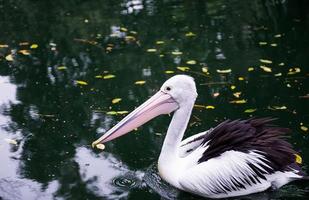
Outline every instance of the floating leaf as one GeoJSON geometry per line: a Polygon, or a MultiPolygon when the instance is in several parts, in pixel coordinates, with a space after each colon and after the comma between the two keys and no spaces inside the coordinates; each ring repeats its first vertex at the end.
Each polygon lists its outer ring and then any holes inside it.
{"type": "Polygon", "coordinates": [[[243,112],[246,113],[252,113],[256,111],[258,109],[247,109],[243,112]]]}
{"type": "Polygon", "coordinates": [[[291,84],[288,83],[287,86],[289,88],[293,87],[291,85],[291,84]]]}
{"type": "Polygon", "coordinates": [[[241,81],[245,80],[244,77],[238,77],[238,80],[241,81]]]}
{"type": "Polygon", "coordinates": [[[114,98],[112,101],[113,104],[119,103],[122,99],[120,98],[114,98]]]}
{"type": "Polygon", "coordinates": [[[115,78],[115,75],[111,74],[109,74],[104,76],[103,75],[103,79],[110,79],[115,78]]]}
{"type": "Polygon", "coordinates": [[[101,144],[97,144],[96,147],[97,149],[104,150],[105,149],[105,145],[100,143],[101,144]]]}
{"type": "Polygon", "coordinates": [[[233,96],[236,96],[234,97],[239,98],[241,94],[241,92],[237,92],[233,93],[233,96]]]}
{"type": "Polygon", "coordinates": [[[225,73],[223,74],[227,73],[231,73],[233,71],[231,69],[227,69],[221,70],[217,69],[219,70],[215,70],[219,73],[225,73]]]}
{"type": "Polygon", "coordinates": [[[14,60],[12,54],[7,55],[5,58],[7,61],[13,61],[14,60]]]}
{"type": "Polygon", "coordinates": [[[5,44],[0,44],[0,48],[8,48],[9,46],[5,44]]]}
{"type": "Polygon", "coordinates": [[[174,51],[173,50],[172,55],[182,55],[183,53],[179,51],[174,51]]]}
{"type": "Polygon", "coordinates": [[[299,128],[303,131],[307,132],[308,131],[308,127],[304,126],[302,126],[299,128]]]}
{"type": "Polygon", "coordinates": [[[272,64],[272,61],[267,59],[260,59],[259,61],[266,64],[272,64]]]}
{"type": "Polygon", "coordinates": [[[138,81],[137,82],[136,80],[135,85],[142,85],[146,83],[146,81],[142,80],[138,81]]]}
{"type": "Polygon", "coordinates": [[[277,34],[273,36],[276,38],[279,38],[283,36],[281,34],[277,34]]]}
{"type": "Polygon", "coordinates": [[[285,110],[288,108],[285,106],[268,106],[268,109],[273,110],[285,110]]]}
{"type": "Polygon", "coordinates": [[[282,76],[282,73],[277,73],[273,75],[276,77],[282,76]]]}
{"type": "Polygon", "coordinates": [[[13,139],[5,138],[7,139],[4,139],[7,143],[15,145],[17,145],[17,141],[13,139]]]}
{"type": "Polygon", "coordinates": [[[208,69],[208,67],[203,67],[202,69],[202,73],[203,72],[207,74],[209,74],[208,69]]]}
{"type": "Polygon", "coordinates": [[[264,46],[267,45],[267,42],[262,41],[260,42],[259,43],[260,46],[264,46]]]}
{"type": "Polygon", "coordinates": [[[203,109],[201,108],[207,108],[203,105],[195,104],[194,107],[197,108],[203,109]]]}
{"type": "Polygon", "coordinates": [[[253,67],[249,67],[248,69],[249,73],[250,71],[254,71],[254,68],[253,67]]]}
{"type": "Polygon", "coordinates": [[[207,105],[206,108],[207,109],[215,109],[215,107],[211,105],[207,105]]]}
{"type": "Polygon", "coordinates": [[[147,49],[147,52],[157,52],[157,49],[151,48],[153,49],[147,49]]]}
{"type": "Polygon", "coordinates": [[[229,102],[231,103],[236,104],[242,104],[247,103],[247,100],[243,99],[239,100],[235,100],[229,102]]]}
{"type": "Polygon", "coordinates": [[[116,111],[118,112],[116,113],[121,115],[129,113],[128,111],[116,111]]]}
{"type": "Polygon", "coordinates": [[[96,75],[95,78],[103,78],[103,76],[101,75],[96,75]]]}
{"type": "Polygon", "coordinates": [[[187,71],[191,68],[187,67],[183,66],[185,67],[177,67],[178,70],[183,71],[187,71]]]}
{"type": "Polygon", "coordinates": [[[190,60],[186,62],[187,64],[191,65],[195,65],[197,62],[194,60],[190,60]]]}
{"type": "Polygon", "coordinates": [[[269,44],[273,47],[275,47],[279,46],[275,43],[269,44]]]}
{"type": "Polygon", "coordinates": [[[75,80],[75,83],[81,85],[88,85],[88,83],[84,81],[79,80],[75,80]]]}
{"type": "Polygon", "coordinates": [[[65,66],[58,66],[57,69],[60,70],[66,70],[68,68],[65,66]]]}
{"type": "Polygon", "coordinates": [[[235,85],[231,85],[230,87],[233,91],[236,87],[235,85]]]}
{"type": "Polygon", "coordinates": [[[164,44],[166,42],[162,41],[156,41],[156,44],[161,45],[159,44],[164,44]]]}
{"type": "Polygon", "coordinates": [[[19,50],[18,52],[24,55],[30,55],[30,51],[28,50],[19,50]]]}
{"type": "Polygon", "coordinates": [[[171,74],[176,73],[174,71],[170,70],[166,70],[165,73],[167,74],[171,74]]]}
{"type": "Polygon", "coordinates": [[[217,97],[221,94],[218,92],[214,93],[213,92],[213,97],[217,97]]]}
{"type": "Polygon", "coordinates": [[[106,114],[111,115],[117,115],[117,112],[115,111],[109,111],[107,112],[106,113],[106,114]]]}
{"type": "Polygon", "coordinates": [[[282,62],[278,64],[280,66],[284,66],[286,64],[282,62]]]}
{"type": "Polygon", "coordinates": [[[266,72],[272,72],[272,69],[263,65],[259,67],[264,70],[266,72]]]}
{"type": "Polygon", "coordinates": [[[192,37],[197,35],[192,32],[189,32],[184,35],[187,37],[192,37]]]}
{"type": "Polygon", "coordinates": [[[288,74],[289,75],[293,75],[301,72],[301,69],[297,67],[293,68],[290,68],[288,74]]]}
{"type": "Polygon", "coordinates": [[[295,156],[295,162],[298,164],[302,164],[302,157],[298,154],[294,154],[295,156]]]}
{"type": "Polygon", "coordinates": [[[34,49],[38,48],[38,44],[33,44],[29,47],[32,49],[34,49]]]}
{"type": "Polygon", "coordinates": [[[122,28],[121,26],[120,31],[125,32],[129,31],[128,30],[127,28],[123,27],[122,28]]]}

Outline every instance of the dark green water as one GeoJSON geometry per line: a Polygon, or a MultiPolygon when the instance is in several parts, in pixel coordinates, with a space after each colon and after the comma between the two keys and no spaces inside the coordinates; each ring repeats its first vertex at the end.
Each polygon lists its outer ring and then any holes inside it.
{"type": "MultiPolygon", "coordinates": [[[[9,0],[0,2],[0,163],[0,199],[158,199],[162,198],[181,199],[199,199],[184,193],[179,193],[159,179],[155,167],[170,117],[162,116],[124,137],[109,143],[103,152],[93,150],[89,144],[125,115],[110,115],[107,111],[131,111],[156,91],[165,80],[173,75],[164,71],[172,71],[176,74],[184,73],[195,77],[199,94],[197,105],[214,106],[215,109],[195,108],[187,132],[187,136],[206,130],[227,118],[231,119],[269,116],[278,118],[277,124],[288,127],[292,130],[289,140],[303,158],[303,169],[309,174],[309,130],[305,131],[309,124],[309,36],[309,3],[304,0],[261,0],[241,1],[232,0],[188,1],[165,0],[109,1],[82,1],[72,0],[62,1],[9,0]],[[99,78],[109,74],[116,75],[111,79],[99,78]],[[121,98],[120,103],[112,104],[113,98],[121,98]],[[85,81],[88,85],[77,84],[76,80],[85,81]],[[147,81],[142,85],[133,84],[141,80],[147,81]],[[236,100],[242,100],[243,104],[231,103],[236,100]],[[232,72],[221,73],[216,70],[227,70],[232,72]]],[[[270,191],[236,199],[307,199],[309,195],[309,183],[294,183],[286,186],[277,191],[270,191]]]]}

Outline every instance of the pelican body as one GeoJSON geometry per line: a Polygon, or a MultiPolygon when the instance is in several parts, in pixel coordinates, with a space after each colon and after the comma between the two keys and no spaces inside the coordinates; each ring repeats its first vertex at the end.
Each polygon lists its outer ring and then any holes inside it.
{"type": "Polygon", "coordinates": [[[176,75],[167,80],[156,94],[132,112],[97,140],[93,142],[93,146],[110,141],[125,134],[138,127],[159,115],[164,114],[174,113],[166,134],[158,162],[158,168],[160,176],[167,182],[177,188],[200,196],[212,198],[221,198],[246,195],[263,191],[270,188],[278,188],[294,180],[303,179],[308,179],[301,170],[300,164],[296,162],[296,153],[288,142],[284,140],[283,135],[288,132],[288,129],[271,125],[273,119],[269,118],[241,120],[228,120],[209,130],[192,136],[182,141],[197,95],[195,83],[192,77],[185,75],[176,75]]]}

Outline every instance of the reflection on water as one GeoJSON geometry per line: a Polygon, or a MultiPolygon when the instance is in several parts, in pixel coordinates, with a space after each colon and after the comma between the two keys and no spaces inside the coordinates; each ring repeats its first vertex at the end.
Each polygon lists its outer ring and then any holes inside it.
{"type": "MultiPolygon", "coordinates": [[[[197,102],[200,106],[195,109],[186,136],[206,130],[227,118],[235,119],[256,116],[270,116],[279,118],[278,123],[293,129],[290,140],[303,157],[304,171],[308,171],[309,160],[308,131],[300,127],[309,127],[308,74],[309,31],[308,2],[301,0],[286,1],[254,0],[250,3],[234,0],[199,1],[149,0],[80,1],[41,1],[18,0],[0,2],[1,29],[0,36],[0,160],[2,164],[0,172],[0,199],[120,199],[194,199],[198,198],[174,189],[163,182],[157,174],[156,163],[170,118],[166,116],[157,119],[122,138],[107,144],[105,152],[97,152],[90,148],[91,142],[121,119],[123,114],[109,115],[108,111],[131,111],[155,92],[166,79],[175,74],[184,73],[195,77],[199,94],[197,102]],[[114,98],[122,98],[119,103],[111,103],[114,98]],[[144,85],[133,84],[141,80],[146,81],[144,85]]],[[[307,198],[308,186],[304,183],[296,183],[287,186],[278,191],[243,197],[250,199],[264,199],[307,198]]]]}

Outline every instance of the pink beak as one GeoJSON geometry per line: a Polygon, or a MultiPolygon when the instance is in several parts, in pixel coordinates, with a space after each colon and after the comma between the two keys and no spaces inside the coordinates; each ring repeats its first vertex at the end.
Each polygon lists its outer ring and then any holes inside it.
{"type": "Polygon", "coordinates": [[[125,134],[142,125],[161,114],[168,114],[174,111],[179,108],[178,104],[170,95],[160,91],[153,96],[129,114],[117,124],[102,136],[91,144],[93,147],[98,144],[107,142],[112,140],[125,134]]]}

